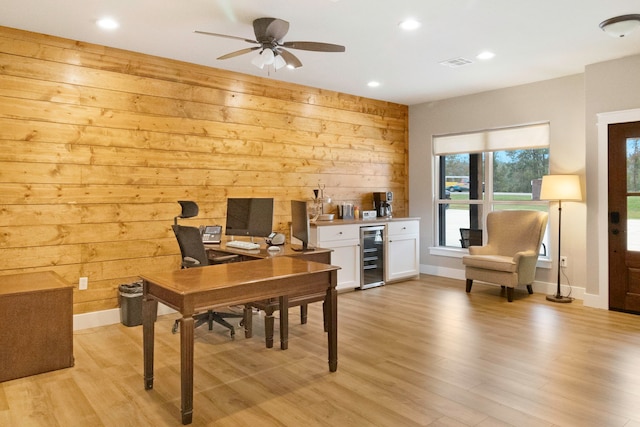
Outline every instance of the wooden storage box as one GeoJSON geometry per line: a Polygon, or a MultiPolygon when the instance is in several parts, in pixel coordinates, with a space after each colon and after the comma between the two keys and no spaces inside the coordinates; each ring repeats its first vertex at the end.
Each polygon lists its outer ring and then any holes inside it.
{"type": "Polygon", "coordinates": [[[0,382],[73,366],[73,286],[67,283],[54,272],[37,272],[4,276],[0,276],[0,382]]]}

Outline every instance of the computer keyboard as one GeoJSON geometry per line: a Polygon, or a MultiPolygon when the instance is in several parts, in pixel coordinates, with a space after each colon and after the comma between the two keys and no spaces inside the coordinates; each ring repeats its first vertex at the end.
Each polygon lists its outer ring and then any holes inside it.
{"type": "Polygon", "coordinates": [[[249,242],[243,241],[237,241],[233,240],[235,241],[230,241],[226,242],[226,246],[229,247],[239,249],[247,250],[251,250],[260,249],[260,244],[256,243],[249,242]]]}

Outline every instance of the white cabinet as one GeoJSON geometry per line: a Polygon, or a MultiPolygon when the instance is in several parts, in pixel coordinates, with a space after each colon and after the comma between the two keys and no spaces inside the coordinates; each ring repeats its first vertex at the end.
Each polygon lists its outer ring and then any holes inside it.
{"type": "Polygon", "coordinates": [[[387,224],[387,236],[385,276],[387,282],[414,277],[419,274],[419,220],[408,220],[406,221],[392,221],[387,224]]]}
{"type": "Polygon", "coordinates": [[[337,290],[360,287],[360,259],[359,226],[353,225],[325,225],[312,228],[310,242],[314,246],[333,250],[331,257],[332,264],[342,267],[337,273],[337,290]]]}
{"type": "Polygon", "coordinates": [[[360,227],[374,225],[386,225],[385,262],[384,266],[385,272],[384,277],[386,282],[389,282],[416,277],[419,273],[419,220],[415,219],[399,220],[395,219],[388,221],[362,221],[346,224],[337,223],[317,225],[311,228],[310,245],[334,250],[331,257],[332,264],[342,267],[338,272],[338,280],[337,289],[359,288],[361,271],[360,246],[360,227]]]}

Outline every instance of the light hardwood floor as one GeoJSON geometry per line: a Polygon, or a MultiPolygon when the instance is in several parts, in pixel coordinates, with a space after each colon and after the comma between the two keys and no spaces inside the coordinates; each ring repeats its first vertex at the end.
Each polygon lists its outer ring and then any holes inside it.
{"type": "MultiPolygon", "coordinates": [[[[289,350],[265,349],[262,319],[254,318],[255,336],[247,341],[240,332],[233,342],[219,325],[212,332],[200,327],[196,332],[194,410],[194,426],[611,426],[640,427],[640,316],[582,307],[579,301],[567,305],[548,303],[542,295],[516,291],[514,303],[507,303],[499,288],[475,283],[471,295],[464,292],[464,282],[422,275],[421,279],[339,295],[339,365],[337,373],[329,373],[320,304],[310,305],[308,325],[300,325],[298,308],[291,308],[289,350]]],[[[154,390],[143,390],[141,326],[128,328],[120,324],[75,332],[74,338],[75,367],[0,384],[0,426],[180,426],[179,336],[169,333],[176,315],[161,316],[156,324],[156,364],[154,390]]]]}

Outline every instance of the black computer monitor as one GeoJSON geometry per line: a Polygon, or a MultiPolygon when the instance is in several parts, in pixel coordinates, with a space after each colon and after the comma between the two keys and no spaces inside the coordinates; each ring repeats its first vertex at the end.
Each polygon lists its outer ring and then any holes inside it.
{"type": "Polygon", "coordinates": [[[227,210],[225,235],[236,236],[267,237],[272,232],[273,220],[273,198],[227,198],[227,210]]]}
{"type": "Polygon", "coordinates": [[[291,230],[292,237],[296,238],[302,242],[302,248],[296,248],[292,246],[293,249],[306,250],[308,249],[310,231],[309,218],[307,211],[307,204],[305,201],[291,200],[292,223],[291,230]]]}

